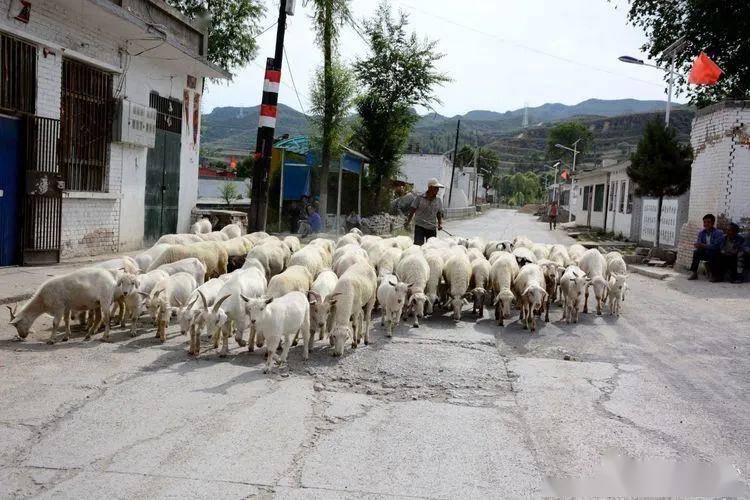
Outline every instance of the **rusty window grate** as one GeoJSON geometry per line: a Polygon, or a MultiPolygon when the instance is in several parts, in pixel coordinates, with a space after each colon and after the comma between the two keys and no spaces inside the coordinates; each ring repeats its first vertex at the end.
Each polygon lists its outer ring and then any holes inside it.
{"type": "Polygon", "coordinates": [[[157,92],[151,92],[149,102],[150,107],[155,108],[157,112],[156,128],[158,129],[176,133],[181,133],[182,127],[182,101],[172,98],[161,97],[157,92]]]}
{"type": "Polygon", "coordinates": [[[111,74],[77,61],[63,59],[61,118],[61,151],[60,160],[62,169],[67,181],[67,188],[73,190],[102,192],[107,190],[107,177],[113,113],[112,83],[113,79],[111,74]]]}
{"type": "Polygon", "coordinates": [[[37,52],[35,46],[10,36],[0,34],[0,109],[31,114],[35,113],[36,101],[36,62],[37,52]]]}

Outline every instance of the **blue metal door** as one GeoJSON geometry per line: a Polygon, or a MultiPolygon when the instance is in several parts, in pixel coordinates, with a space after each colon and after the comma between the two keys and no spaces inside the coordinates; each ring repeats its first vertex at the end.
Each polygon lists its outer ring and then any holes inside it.
{"type": "Polygon", "coordinates": [[[0,266],[16,265],[20,263],[21,200],[22,200],[20,159],[21,155],[21,120],[0,115],[0,266]]]}

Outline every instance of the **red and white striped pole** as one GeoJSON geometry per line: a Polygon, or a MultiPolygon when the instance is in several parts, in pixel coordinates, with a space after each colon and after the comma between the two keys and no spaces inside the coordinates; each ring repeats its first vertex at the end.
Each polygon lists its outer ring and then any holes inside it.
{"type": "Polygon", "coordinates": [[[292,14],[294,2],[289,3],[292,11],[288,13],[287,6],[288,0],[281,0],[278,21],[275,56],[267,59],[264,77],[264,85],[256,143],[255,160],[252,178],[251,203],[248,215],[248,231],[258,231],[265,230],[268,201],[269,179],[270,167],[277,115],[278,97],[283,57],[283,48],[287,13],[292,14]]]}

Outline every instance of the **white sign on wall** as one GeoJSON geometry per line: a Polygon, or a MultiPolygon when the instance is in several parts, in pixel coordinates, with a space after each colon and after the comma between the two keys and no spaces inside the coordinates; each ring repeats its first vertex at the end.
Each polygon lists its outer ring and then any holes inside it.
{"type": "MultiPolygon", "coordinates": [[[[676,241],[677,225],[678,199],[663,199],[660,232],[660,244],[674,246],[676,241]]],[[[656,231],[658,211],[658,199],[644,199],[642,207],[642,219],[640,240],[645,241],[654,242],[656,231]]]]}

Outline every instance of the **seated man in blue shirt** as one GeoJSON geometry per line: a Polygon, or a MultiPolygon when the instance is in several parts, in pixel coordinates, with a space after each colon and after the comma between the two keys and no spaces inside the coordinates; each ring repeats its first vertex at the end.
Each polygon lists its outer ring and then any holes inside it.
{"type": "Polygon", "coordinates": [[[728,227],[723,245],[721,249],[721,266],[720,275],[723,279],[725,273],[729,273],[729,280],[736,285],[742,283],[744,277],[743,260],[743,248],[746,244],[745,240],[739,233],[739,226],[735,223],[730,223],[728,227]]]}
{"type": "Polygon", "coordinates": [[[311,204],[307,208],[308,216],[307,220],[309,225],[310,225],[311,233],[317,233],[321,231],[323,227],[322,222],[321,216],[315,209],[311,204]]]}
{"type": "Polygon", "coordinates": [[[723,232],[715,227],[716,217],[712,214],[706,214],[703,218],[703,225],[704,229],[699,232],[697,239],[695,243],[691,268],[691,273],[688,279],[693,280],[697,279],[697,271],[701,261],[706,261],[711,278],[710,281],[715,282],[721,281],[720,264],[720,251],[724,244],[724,236],[723,232]]]}

